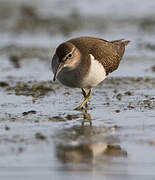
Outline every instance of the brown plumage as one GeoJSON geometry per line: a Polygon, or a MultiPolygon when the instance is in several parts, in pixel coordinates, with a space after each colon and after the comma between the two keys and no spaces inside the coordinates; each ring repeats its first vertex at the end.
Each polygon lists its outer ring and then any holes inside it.
{"type": "Polygon", "coordinates": [[[92,54],[95,58],[97,60],[103,65],[106,71],[106,75],[107,75],[112,72],[118,68],[120,62],[125,50],[125,46],[126,46],[131,42],[129,41],[123,41],[123,39],[119,40],[111,41],[107,41],[103,39],[91,37],[81,37],[73,39],[67,41],[73,43],[80,51],[83,56],[84,57],[85,57],[90,54],[92,54]]]}
{"type": "Polygon", "coordinates": [[[52,68],[54,75],[53,81],[57,79],[62,83],[67,86],[77,88],[81,88],[85,99],[80,106],[75,109],[79,110],[86,106],[87,108],[87,104],[92,94],[92,89],[95,87],[105,79],[109,73],[111,73],[117,69],[119,65],[125,51],[125,46],[127,46],[130,41],[123,41],[123,39],[119,40],[111,41],[107,41],[99,38],[89,37],[79,37],[70,40],[59,45],[57,48],[52,60],[52,68]],[[88,94],[85,89],[85,88],[89,89],[88,94]]]}

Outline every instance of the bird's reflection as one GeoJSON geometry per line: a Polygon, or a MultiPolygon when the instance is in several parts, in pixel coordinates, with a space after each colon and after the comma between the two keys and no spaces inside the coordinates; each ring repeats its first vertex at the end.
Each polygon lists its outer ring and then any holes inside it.
{"type": "Polygon", "coordinates": [[[124,150],[118,145],[112,145],[105,143],[97,143],[95,144],[80,144],[76,146],[70,146],[58,145],[56,148],[57,156],[59,160],[63,163],[72,163],[76,164],[83,163],[93,163],[94,161],[94,159],[96,163],[98,159],[98,163],[105,162],[103,163],[107,162],[108,158],[108,156],[112,158],[113,157],[127,157],[127,152],[124,150]]]}
{"type": "MultiPolygon", "coordinates": [[[[82,126],[85,122],[80,126],[74,126],[70,128],[64,130],[64,131],[57,134],[55,144],[56,142],[56,155],[60,162],[66,166],[66,164],[70,164],[74,165],[74,170],[79,164],[83,163],[90,166],[94,166],[94,162],[100,164],[106,163],[108,161],[114,157],[127,157],[127,153],[126,151],[122,149],[120,145],[116,145],[114,144],[119,144],[120,142],[119,138],[115,137],[112,135],[115,130],[114,128],[102,127],[98,127],[92,126],[92,124],[89,125],[91,126],[82,126]]],[[[90,117],[88,113],[88,115],[83,112],[85,114],[83,114],[86,119],[84,120],[90,120],[90,117]]]]}
{"type": "Polygon", "coordinates": [[[81,111],[83,115],[82,126],[84,126],[86,122],[89,122],[89,125],[92,126],[92,120],[91,116],[88,112],[87,109],[82,109],[81,111]]]}

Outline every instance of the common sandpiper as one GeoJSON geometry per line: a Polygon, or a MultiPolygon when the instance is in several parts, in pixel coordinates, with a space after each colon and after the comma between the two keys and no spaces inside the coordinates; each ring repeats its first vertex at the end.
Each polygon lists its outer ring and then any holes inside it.
{"type": "Polygon", "coordinates": [[[123,39],[119,40],[109,41],[103,39],[92,37],[78,37],[64,42],[57,47],[51,63],[54,76],[53,80],[55,81],[57,79],[63,84],[70,87],[75,88],[81,88],[84,97],[84,101],[75,110],[81,110],[84,106],[87,107],[87,104],[92,94],[92,89],[100,83],[111,73],[117,69],[119,65],[125,51],[125,47],[131,42],[129,41],[123,41],[123,39]],[[90,89],[88,93],[86,92],[86,88],[90,89]]]}

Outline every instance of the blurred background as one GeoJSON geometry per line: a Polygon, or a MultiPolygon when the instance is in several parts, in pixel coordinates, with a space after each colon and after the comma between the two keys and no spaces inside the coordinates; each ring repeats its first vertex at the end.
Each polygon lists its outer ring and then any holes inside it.
{"type": "MultiPolygon", "coordinates": [[[[61,0],[43,0],[45,1],[37,0],[33,1],[27,0],[0,0],[0,37],[1,41],[0,46],[0,55],[4,54],[8,56],[18,56],[19,59],[30,58],[45,59],[50,62],[51,58],[56,47],[61,42],[77,36],[94,36],[110,40],[120,39],[122,38],[133,41],[126,52],[127,61],[125,63],[126,66],[132,65],[132,67],[128,73],[126,67],[121,69],[122,75],[136,75],[134,76],[152,75],[152,69],[154,58],[154,53],[155,45],[154,41],[155,33],[155,15],[154,11],[155,5],[155,1],[137,0],[128,0],[124,1],[114,0],[107,1],[101,0],[94,1],[88,0],[83,1],[61,0]],[[132,68],[139,63],[138,68],[136,66],[136,71],[132,68]]],[[[45,78],[47,80],[47,73],[45,78]]]]}
{"type": "Polygon", "coordinates": [[[0,179],[18,179],[42,179],[79,179],[81,176],[86,179],[144,179],[144,177],[155,179],[155,156],[154,152],[155,144],[155,59],[155,1],[151,0],[56,0],[0,0],[0,160],[0,179]],[[52,57],[56,47],[64,41],[79,36],[93,36],[109,40],[114,40],[121,39],[130,40],[131,44],[126,49],[125,54],[117,71],[113,73],[102,83],[95,89],[88,112],[78,112],[73,110],[82,100],[80,89],[73,89],[65,87],[57,82],[52,82],[53,74],[50,67],[52,57]],[[90,122],[92,119],[92,127],[90,122]]]}

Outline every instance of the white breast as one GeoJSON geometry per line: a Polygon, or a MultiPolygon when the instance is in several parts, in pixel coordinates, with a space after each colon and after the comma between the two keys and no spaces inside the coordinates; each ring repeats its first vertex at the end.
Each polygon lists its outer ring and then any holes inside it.
{"type": "Polygon", "coordinates": [[[91,63],[89,72],[85,78],[83,82],[83,85],[88,88],[94,87],[96,86],[106,78],[106,72],[102,64],[97,61],[91,53],[90,56],[91,63]]]}

